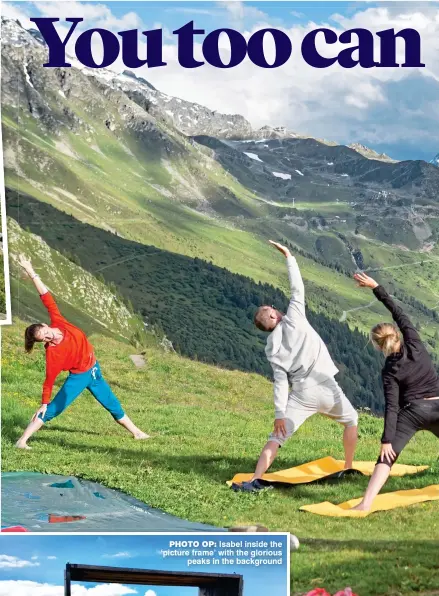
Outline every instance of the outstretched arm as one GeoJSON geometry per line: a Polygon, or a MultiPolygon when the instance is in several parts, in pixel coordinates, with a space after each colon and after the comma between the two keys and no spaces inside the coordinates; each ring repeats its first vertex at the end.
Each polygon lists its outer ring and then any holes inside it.
{"type": "Polygon", "coordinates": [[[51,324],[55,325],[66,319],[61,314],[52,295],[50,293],[48,289],[41,280],[38,274],[36,274],[32,266],[30,259],[27,259],[24,255],[20,255],[19,260],[20,264],[32,280],[37,290],[40,295],[41,299],[49,314],[51,322],[51,324]]]}
{"type": "Polygon", "coordinates": [[[354,274],[354,278],[360,287],[368,287],[372,289],[377,299],[382,302],[392,315],[392,317],[401,331],[405,341],[410,340],[417,340],[421,341],[418,333],[413,324],[400,306],[395,303],[384,287],[380,285],[373,279],[363,273],[354,274]]]}
{"type": "Polygon", "coordinates": [[[290,307],[293,305],[299,309],[302,314],[305,314],[305,290],[303,281],[297,261],[291,254],[288,248],[278,243],[272,241],[268,241],[286,257],[291,294],[290,307]]]}
{"type": "Polygon", "coordinates": [[[38,274],[34,270],[31,261],[22,254],[19,257],[19,262],[22,267],[27,274],[33,282],[36,288],[40,295],[40,296],[46,294],[48,290],[41,280],[38,274]]]}

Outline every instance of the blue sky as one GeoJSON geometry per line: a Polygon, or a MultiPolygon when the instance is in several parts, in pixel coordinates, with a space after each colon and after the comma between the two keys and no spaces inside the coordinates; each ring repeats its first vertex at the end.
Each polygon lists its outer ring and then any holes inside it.
{"type": "MultiPolygon", "coordinates": [[[[221,6],[214,6],[216,2],[190,1],[159,1],[143,2],[129,1],[123,2],[106,2],[112,8],[112,12],[120,18],[128,12],[136,12],[145,23],[160,22],[164,24],[170,29],[175,29],[193,18],[197,26],[211,30],[221,25],[221,18],[224,17],[224,23],[227,27],[227,14],[223,14],[221,6]]],[[[348,1],[334,2],[327,1],[319,2],[279,2],[275,1],[255,2],[247,2],[248,6],[253,6],[270,17],[272,23],[276,21],[288,27],[298,23],[305,23],[310,20],[317,22],[327,20],[335,13],[350,15],[360,3],[348,1]]]]}
{"type": "MultiPolygon", "coordinates": [[[[156,535],[106,535],[100,536],[71,534],[66,536],[58,535],[10,535],[0,534],[0,596],[63,596],[64,571],[66,563],[167,570],[196,571],[215,573],[235,573],[244,575],[244,596],[286,596],[288,580],[286,550],[287,539],[283,536],[260,535],[246,535],[245,540],[276,540],[283,543],[284,561],[283,565],[249,566],[211,566],[194,565],[187,567],[186,558],[163,558],[159,551],[169,548],[169,540],[177,539],[204,540],[207,535],[174,536],[156,535]]],[[[72,596],[122,596],[129,594],[144,596],[197,596],[198,590],[194,588],[182,588],[155,586],[107,586],[88,583],[76,586],[72,596]]],[[[209,535],[208,539],[237,540],[242,538],[238,535],[209,535]]]]}
{"type": "MultiPolygon", "coordinates": [[[[214,1],[184,1],[180,0],[166,1],[106,1],[96,0],[96,4],[107,5],[118,19],[131,12],[137,13],[144,23],[148,25],[159,22],[165,24],[168,29],[174,29],[193,19],[199,26],[211,29],[221,26],[221,15],[223,14],[225,25],[227,20],[227,16],[220,4],[214,1]]],[[[267,14],[272,21],[276,20],[280,23],[288,27],[298,23],[305,23],[311,20],[317,22],[329,20],[334,13],[350,15],[365,3],[347,0],[335,2],[327,1],[315,2],[311,1],[293,2],[280,2],[271,0],[269,1],[247,1],[248,6],[253,6],[263,13],[267,14]]],[[[38,16],[38,2],[19,2],[24,10],[33,16],[38,16]]],[[[53,7],[53,16],[59,16],[59,10],[54,2],[53,7]]],[[[379,2],[371,2],[370,6],[376,6],[379,2]]],[[[8,4],[20,4],[17,2],[8,2],[8,4]]]]}
{"type": "MultiPolygon", "coordinates": [[[[439,2],[262,2],[234,0],[201,1],[79,2],[65,0],[61,2],[3,2],[3,13],[20,19],[28,27],[30,16],[84,17],[84,28],[102,27],[115,31],[136,28],[140,30],[162,28],[164,33],[164,56],[168,66],[151,69],[144,67],[136,70],[136,74],[147,79],[161,91],[227,113],[240,113],[256,128],[265,125],[284,126],[295,132],[345,144],[359,142],[398,159],[432,159],[439,150],[439,2]],[[357,26],[375,32],[390,28],[397,30],[412,26],[419,32],[422,42],[422,58],[427,68],[413,69],[401,68],[343,69],[337,66],[326,69],[316,69],[306,64],[300,53],[300,45],[306,32],[321,26],[331,27],[338,33],[357,26]],[[272,27],[281,29],[289,35],[293,45],[293,53],[286,65],[276,69],[261,69],[247,60],[233,69],[217,69],[208,65],[189,70],[181,67],[176,58],[176,37],[171,32],[191,20],[207,32],[224,27],[233,28],[248,36],[258,29],[272,27]]],[[[121,72],[124,67],[120,59],[112,68],[121,72]]],[[[74,35],[68,49],[74,54],[74,35]]],[[[195,53],[202,51],[199,42],[195,53]]],[[[224,51],[229,51],[223,39],[224,51]]]]}

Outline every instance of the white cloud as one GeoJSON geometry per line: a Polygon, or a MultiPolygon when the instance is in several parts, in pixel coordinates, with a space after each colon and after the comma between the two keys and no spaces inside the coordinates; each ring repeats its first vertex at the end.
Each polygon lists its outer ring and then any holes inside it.
{"type": "MultiPolygon", "coordinates": [[[[437,99],[439,95],[439,7],[437,3],[396,3],[373,7],[362,8],[349,16],[334,15],[330,23],[311,22],[286,28],[275,25],[289,36],[292,42],[293,52],[288,62],[280,68],[264,69],[253,65],[248,59],[232,69],[218,69],[206,64],[198,69],[185,69],[178,66],[176,46],[167,44],[164,49],[164,58],[168,65],[162,68],[152,69],[142,68],[137,72],[160,90],[205,105],[213,110],[243,114],[256,128],[266,124],[274,126],[283,125],[297,132],[346,143],[361,141],[370,144],[391,144],[398,148],[405,143],[412,143],[420,152],[427,139],[430,145],[439,147],[439,119],[437,99]],[[344,69],[337,65],[324,69],[315,69],[304,62],[300,51],[302,40],[309,31],[322,26],[341,32],[351,28],[362,27],[374,32],[389,28],[399,30],[410,26],[418,28],[422,39],[422,58],[427,68],[360,68],[344,69]],[[423,93],[424,87],[429,90],[429,97],[423,93]],[[411,100],[416,87],[420,90],[411,100]],[[419,112],[414,115],[414,102],[419,112]]],[[[244,8],[240,2],[232,2],[226,6],[236,19],[242,18],[244,8]]],[[[333,55],[345,46],[337,44],[323,48],[323,41],[319,39],[318,46],[322,53],[333,55]]],[[[259,22],[243,33],[247,38],[257,29],[273,26],[267,16],[265,21],[259,22]]],[[[268,61],[273,55],[273,44],[267,39],[266,54],[268,61]]],[[[405,44],[397,42],[397,55],[401,56],[405,44]]],[[[196,44],[195,54],[198,59],[202,58],[200,44],[196,44]]],[[[227,52],[227,43],[220,38],[220,45],[226,48],[221,52],[227,52]]]]}
{"type": "Polygon", "coordinates": [[[200,15],[221,18],[225,21],[217,26],[222,26],[226,25],[228,21],[238,27],[242,26],[245,20],[250,21],[266,19],[267,15],[255,6],[248,5],[247,2],[239,0],[219,0],[211,6],[216,6],[216,8],[204,8],[182,7],[177,6],[172,8],[166,9],[167,12],[186,14],[189,16],[193,15],[196,17],[200,15]]]}
{"type": "MultiPolygon", "coordinates": [[[[75,26],[66,47],[67,55],[74,56],[76,40],[85,29],[100,28],[107,29],[115,33],[123,30],[134,29],[141,31],[147,28],[138,14],[132,11],[125,14],[120,17],[116,17],[108,5],[98,2],[80,2],[67,0],[57,4],[56,16],[61,20],[55,24],[57,33],[61,39],[65,39],[72,27],[71,23],[65,22],[65,18],[81,18],[85,20],[75,26]]],[[[53,17],[54,1],[37,1],[31,2],[35,8],[31,16],[53,17]]],[[[29,20],[29,14],[21,13],[17,6],[10,5],[8,9],[9,14],[3,10],[3,14],[11,18],[18,18],[25,28],[37,28],[36,24],[29,20]]],[[[102,63],[103,47],[100,35],[96,34],[92,37],[92,54],[97,64],[102,63]]],[[[116,71],[120,71],[124,69],[121,55],[111,68],[116,71]]],[[[170,39],[165,30],[164,39],[170,39]]]]}
{"type": "Polygon", "coordinates": [[[16,20],[19,20],[22,26],[28,29],[35,25],[29,19],[30,16],[34,16],[29,13],[26,9],[21,6],[18,6],[10,2],[1,2],[1,13],[3,17],[5,17],[16,20]]]}
{"type": "MultiPolygon", "coordinates": [[[[40,565],[39,563],[20,559],[15,556],[5,555],[0,555],[0,569],[22,568],[29,567],[35,567],[40,565]]],[[[34,559],[34,557],[31,558],[34,559]]]]}
{"type": "Polygon", "coordinates": [[[55,556],[48,556],[47,559],[50,560],[55,560],[58,558],[55,556]]]}
{"type": "MultiPolygon", "coordinates": [[[[320,22],[296,23],[290,28],[282,27],[277,19],[271,19],[258,8],[240,0],[217,1],[207,8],[195,8],[194,14],[203,10],[220,15],[248,38],[255,30],[270,26],[283,30],[292,40],[293,52],[288,62],[280,68],[266,69],[255,66],[247,59],[240,65],[231,69],[218,69],[207,65],[194,69],[184,69],[177,62],[176,37],[165,31],[164,58],[168,66],[149,70],[146,66],[136,70],[136,74],[145,78],[162,91],[222,112],[243,114],[256,128],[263,125],[284,125],[297,132],[346,143],[360,141],[373,146],[387,144],[398,148],[410,142],[416,148],[439,146],[439,8],[438,3],[384,3],[378,6],[363,5],[347,15],[333,14],[328,23],[320,22]],[[301,55],[300,48],[304,37],[310,30],[323,26],[340,31],[359,27],[375,31],[391,28],[399,30],[409,26],[417,28],[422,38],[422,58],[428,67],[419,69],[397,68],[344,69],[337,65],[324,69],[316,69],[306,64],[301,55]]],[[[57,5],[59,14],[85,17],[87,27],[100,26],[119,31],[123,28],[141,28],[141,17],[131,12],[117,18],[111,11],[111,5],[100,2],[64,2],[57,5]]],[[[44,1],[33,3],[44,15],[52,14],[53,2],[44,1]]],[[[231,51],[226,36],[220,36],[221,55],[225,61],[231,51]]],[[[317,47],[327,55],[345,47],[338,43],[325,48],[321,38],[317,47]]],[[[22,9],[12,3],[3,3],[3,13],[15,14],[22,9]]],[[[267,38],[266,45],[267,60],[273,55],[273,43],[267,38]]],[[[101,47],[100,42],[94,40],[95,57],[99,63],[101,47]]],[[[78,33],[77,29],[69,43],[69,52],[73,54],[73,46],[78,33]]],[[[120,72],[124,67],[120,59],[111,67],[120,72]]],[[[201,43],[196,43],[195,56],[201,60],[201,43]]],[[[169,11],[192,10],[186,7],[170,7],[169,11]]],[[[405,45],[401,41],[398,45],[398,57],[402,54],[405,45]]],[[[68,31],[59,27],[61,36],[68,31]]],[[[140,55],[144,55],[144,46],[140,46],[140,55]]]]}
{"type": "Polygon", "coordinates": [[[364,109],[368,108],[370,104],[383,103],[386,101],[382,88],[375,84],[366,82],[364,83],[360,83],[356,86],[355,93],[347,95],[344,100],[347,105],[351,105],[360,109],[364,109]]]}
{"type": "Polygon", "coordinates": [[[37,556],[33,556],[32,555],[31,560],[38,560],[39,557],[37,556]]]}
{"type": "Polygon", "coordinates": [[[231,20],[238,23],[242,22],[246,19],[256,20],[257,19],[266,19],[267,15],[259,9],[257,7],[248,5],[245,1],[237,0],[218,0],[217,5],[225,9],[227,12],[231,20]]]}
{"type": "MultiPolygon", "coordinates": [[[[134,12],[129,12],[118,18],[114,15],[109,7],[102,3],[95,2],[91,3],[71,1],[64,1],[57,4],[56,11],[56,16],[62,20],[69,17],[76,18],[83,18],[86,28],[97,27],[110,29],[116,31],[139,28],[142,26],[142,19],[134,12]]],[[[52,17],[54,13],[53,2],[37,1],[33,3],[42,16],[52,17]]]]}
{"type": "Polygon", "coordinates": [[[220,10],[201,9],[189,7],[174,7],[172,8],[168,8],[165,12],[174,13],[178,13],[192,15],[198,16],[197,15],[217,16],[222,14],[220,10]]]}
{"type": "Polygon", "coordinates": [[[88,588],[88,589],[83,586],[78,586],[78,589],[76,591],[72,590],[72,596],[124,596],[128,594],[135,594],[138,592],[131,588],[118,584],[102,584],[92,588],[88,588]]]}
{"type": "MultiPolygon", "coordinates": [[[[32,581],[9,580],[5,581],[0,581],[0,596],[11,596],[12,593],[15,596],[64,596],[64,587],[60,585],[59,586],[46,583],[40,583],[32,581]]],[[[90,588],[77,584],[72,585],[72,596],[124,596],[130,594],[138,594],[135,590],[119,584],[103,584],[90,588]]]]}
{"type": "Polygon", "coordinates": [[[354,95],[347,95],[344,100],[347,105],[355,107],[361,109],[365,109],[368,107],[368,103],[361,98],[354,95]]]}
{"type": "MultiPolygon", "coordinates": [[[[93,3],[70,1],[64,1],[57,4],[56,11],[56,16],[61,20],[56,26],[61,36],[66,34],[71,25],[68,23],[61,23],[64,19],[69,17],[76,18],[83,18],[84,22],[78,25],[74,33],[79,32],[81,28],[86,28],[99,27],[117,31],[128,29],[142,28],[143,24],[141,19],[134,11],[128,12],[118,19],[113,13],[109,7],[102,3],[94,2],[93,3]]],[[[31,3],[36,9],[30,12],[29,9],[10,2],[2,2],[1,8],[2,16],[14,19],[18,19],[23,26],[27,29],[36,27],[35,23],[29,21],[30,17],[52,17],[54,14],[54,4],[50,1],[35,1],[31,3]]]]}
{"type": "Polygon", "coordinates": [[[153,590],[150,589],[146,591],[144,596],[157,596],[156,592],[153,590]]]}
{"type": "Polygon", "coordinates": [[[124,551],[113,554],[107,554],[101,555],[105,558],[130,558],[134,556],[133,554],[127,551],[124,551]]]}

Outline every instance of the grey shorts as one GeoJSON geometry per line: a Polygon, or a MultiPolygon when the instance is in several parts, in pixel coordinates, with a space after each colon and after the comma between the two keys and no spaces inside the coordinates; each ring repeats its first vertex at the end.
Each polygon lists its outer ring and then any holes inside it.
{"type": "Polygon", "coordinates": [[[289,396],[285,418],[286,428],[287,432],[285,437],[279,437],[271,433],[268,439],[282,445],[308,418],[314,414],[320,413],[342,424],[346,427],[356,426],[358,422],[358,414],[339,386],[335,379],[330,379],[320,384],[303,388],[300,388],[300,384],[296,384],[293,388],[289,396]]]}

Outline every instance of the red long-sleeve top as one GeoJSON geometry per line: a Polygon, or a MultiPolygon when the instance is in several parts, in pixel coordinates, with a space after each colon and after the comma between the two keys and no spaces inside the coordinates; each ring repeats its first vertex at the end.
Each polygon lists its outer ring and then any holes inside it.
{"type": "Polygon", "coordinates": [[[79,373],[86,372],[95,364],[96,360],[93,347],[88,340],[84,332],[65,319],[61,314],[52,295],[48,292],[40,296],[43,303],[47,310],[50,317],[50,325],[61,330],[63,337],[62,341],[56,345],[45,344],[46,354],[46,377],[43,385],[42,400],[43,405],[50,402],[53,386],[56,378],[61,371],[69,371],[72,373],[79,373]]]}

